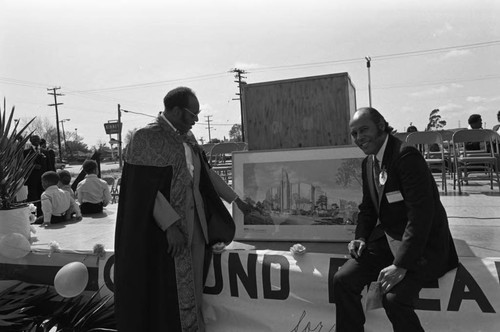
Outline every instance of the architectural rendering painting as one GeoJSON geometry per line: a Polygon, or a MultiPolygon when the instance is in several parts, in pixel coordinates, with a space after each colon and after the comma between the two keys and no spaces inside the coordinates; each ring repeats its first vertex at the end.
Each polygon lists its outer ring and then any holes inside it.
{"type": "Polygon", "coordinates": [[[235,188],[244,200],[253,206],[253,211],[247,215],[236,215],[238,227],[237,236],[244,238],[264,239],[341,241],[351,238],[357,221],[358,207],[362,196],[361,163],[363,156],[358,153],[354,147],[341,147],[288,150],[247,152],[235,155],[234,160],[235,188]]]}

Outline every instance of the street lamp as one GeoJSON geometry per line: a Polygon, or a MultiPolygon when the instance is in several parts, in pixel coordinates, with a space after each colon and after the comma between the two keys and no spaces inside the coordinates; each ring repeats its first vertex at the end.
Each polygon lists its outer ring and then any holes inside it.
{"type": "Polygon", "coordinates": [[[371,57],[365,57],[366,61],[366,64],[368,72],[368,84],[369,102],[369,106],[372,107],[372,103],[371,86],[371,77],[370,73],[371,63],[371,57]]]}
{"type": "Polygon", "coordinates": [[[65,135],[64,122],[69,121],[71,120],[69,119],[63,119],[59,121],[61,123],[63,134],[63,138],[65,146],[65,151],[66,153],[68,149],[65,135]]]}

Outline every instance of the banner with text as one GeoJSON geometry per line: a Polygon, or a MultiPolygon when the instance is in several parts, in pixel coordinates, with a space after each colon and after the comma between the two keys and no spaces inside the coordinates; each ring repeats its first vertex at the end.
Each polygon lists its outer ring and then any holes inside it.
{"type": "MultiPolygon", "coordinates": [[[[249,331],[281,331],[286,332],[335,331],[335,302],[332,289],[333,275],[346,260],[346,256],[315,253],[307,253],[301,256],[295,256],[288,252],[263,250],[251,251],[228,250],[219,255],[214,255],[205,287],[204,313],[208,331],[218,332],[249,331]]],[[[461,259],[460,266],[420,292],[420,297],[417,303],[417,313],[425,329],[431,331],[485,331],[497,332],[500,325],[500,292],[499,281],[500,259],[484,259],[467,257],[461,259]]],[[[382,308],[366,312],[365,331],[388,331],[393,330],[382,308]]]]}
{"type": "MultiPolygon", "coordinates": [[[[288,332],[333,332],[335,328],[335,301],[332,289],[333,276],[347,258],[341,255],[308,252],[301,256],[295,256],[285,251],[257,250],[228,250],[213,256],[206,283],[204,298],[204,313],[208,332],[253,332],[257,331],[288,332]]],[[[460,257],[461,265],[421,291],[416,305],[417,312],[426,331],[498,332],[500,324],[500,289],[499,282],[500,258],[460,257]]],[[[68,262],[81,261],[88,267],[89,281],[86,289],[93,292],[105,285],[100,291],[104,294],[112,294],[114,290],[114,253],[109,252],[101,259],[93,253],[64,252],[51,254],[47,251],[40,251],[19,259],[9,259],[0,255],[0,290],[10,286],[9,280],[18,280],[32,283],[52,285],[57,271],[68,262]]],[[[392,329],[383,309],[367,311],[365,328],[366,332],[391,331],[392,329]]]]}

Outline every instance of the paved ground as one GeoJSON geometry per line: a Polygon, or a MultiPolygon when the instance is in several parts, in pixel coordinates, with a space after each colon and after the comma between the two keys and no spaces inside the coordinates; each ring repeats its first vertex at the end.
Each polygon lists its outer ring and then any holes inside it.
{"type": "MultiPolygon", "coordinates": [[[[486,185],[471,185],[464,188],[464,193],[461,195],[449,185],[447,195],[442,194],[441,199],[448,213],[451,231],[461,257],[475,256],[480,257],[500,257],[500,193],[496,184],[493,191],[486,185]]],[[[33,243],[33,248],[48,248],[50,241],[57,241],[62,249],[91,250],[95,244],[99,243],[104,245],[106,249],[112,250],[114,245],[114,232],[117,204],[110,204],[102,215],[86,216],[82,221],[55,225],[46,229],[35,226],[37,230],[37,241],[33,243]]],[[[233,243],[232,248],[248,248],[282,250],[288,250],[293,243],[287,242],[254,242],[246,241],[233,243]]],[[[310,252],[327,252],[343,254],[347,253],[345,243],[314,243],[302,242],[310,252]]]]}
{"type": "MultiPolygon", "coordinates": [[[[119,165],[118,162],[103,162],[105,163],[101,163],[101,171],[104,171],[115,170],[119,169],[119,165]]],[[[74,165],[69,165],[68,163],[65,167],[66,171],[67,170],[71,173],[76,175],[80,173],[82,169],[81,168],[82,164],[74,165]]]]}

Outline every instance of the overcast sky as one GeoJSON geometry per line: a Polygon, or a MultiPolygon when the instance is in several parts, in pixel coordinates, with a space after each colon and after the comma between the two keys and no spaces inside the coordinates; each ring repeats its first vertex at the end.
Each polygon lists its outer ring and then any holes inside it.
{"type": "MultiPolygon", "coordinates": [[[[248,70],[246,82],[253,83],[308,76],[348,72],[356,89],[357,107],[368,106],[368,78],[365,57],[371,57],[372,103],[398,131],[403,131],[411,122],[422,131],[432,109],[439,108],[449,128],[466,127],[469,114],[481,113],[488,129],[497,123],[496,114],[500,106],[500,0],[425,0],[415,1],[297,0],[126,1],[0,0],[0,96],[6,96],[8,105],[16,105],[16,118],[40,116],[55,122],[53,98],[47,94],[47,88],[61,87],[59,119],[72,119],[64,124],[66,131],[74,132],[75,128],[89,146],[109,141],[102,123],[117,119],[117,103],[126,110],[153,115],[162,110],[162,99],[168,90],[180,85],[193,87],[202,105],[201,121],[192,130],[198,138],[208,139],[207,115],[212,123],[211,137],[224,138],[234,123],[240,123],[239,102],[234,100],[237,87],[230,69],[235,67],[248,70]]],[[[148,123],[152,118],[137,114],[123,113],[124,132],[148,123]]]]}

